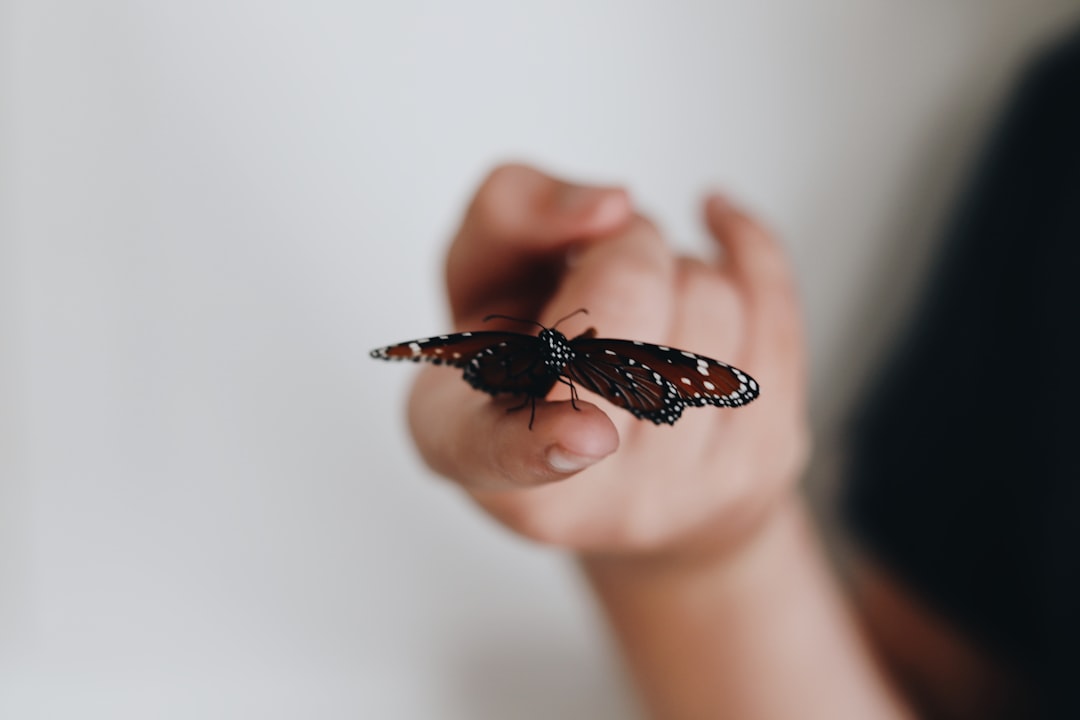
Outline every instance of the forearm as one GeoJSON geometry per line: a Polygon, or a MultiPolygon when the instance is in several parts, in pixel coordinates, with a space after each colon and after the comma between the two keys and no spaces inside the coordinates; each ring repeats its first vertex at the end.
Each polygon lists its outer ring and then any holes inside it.
{"type": "Polygon", "coordinates": [[[842,595],[801,501],[793,497],[735,555],[680,565],[672,561],[588,558],[582,564],[609,618],[651,716],[667,720],[732,717],[753,720],[759,718],[896,718],[910,716],[902,701],[879,672],[842,595]]]}

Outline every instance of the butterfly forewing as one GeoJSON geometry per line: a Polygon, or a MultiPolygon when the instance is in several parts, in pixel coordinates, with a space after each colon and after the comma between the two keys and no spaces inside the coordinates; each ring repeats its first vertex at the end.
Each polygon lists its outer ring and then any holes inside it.
{"type": "Polygon", "coordinates": [[[371,351],[370,357],[389,360],[427,361],[437,364],[446,364],[458,367],[464,367],[476,356],[489,347],[518,338],[531,338],[531,336],[508,332],[479,331],[452,334],[403,342],[371,351]]]}

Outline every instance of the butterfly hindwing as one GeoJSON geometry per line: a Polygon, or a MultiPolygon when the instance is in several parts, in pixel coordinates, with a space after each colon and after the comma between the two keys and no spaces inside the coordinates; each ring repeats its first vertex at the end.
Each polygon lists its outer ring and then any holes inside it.
{"type": "Polygon", "coordinates": [[[557,381],[558,376],[548,371],[544,362],[540,339],[534,336],[511,333],[502,333],[507,336],[487,346],[473,357],[465,366],[464,378],[473,387],[493,395],[508,393],[540,398],[545,397],[557,381]]]}
{"type": "Polygon", "coordinates": [[[565,373],[574,382],[639,417],[657,423],[673,424],[680,417],[685,404],[676,387],[648,363],[624,353],[618,342],[582,335],[570,342],[576,356],[567,365],[565,373]]]}

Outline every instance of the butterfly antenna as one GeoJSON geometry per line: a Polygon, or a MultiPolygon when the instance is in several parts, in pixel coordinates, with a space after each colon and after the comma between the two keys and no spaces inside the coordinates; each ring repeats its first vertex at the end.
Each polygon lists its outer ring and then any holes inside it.
{"type": "Polygon", "coordinates": [[[552,329],[555,329],[560,324],[566,320],[576,315],[581,314],[588,314],[587,308],[579,308],[573,312],[561,318],[553,324],[552,329]]]}
{"type": "MultiPolygon", "coordinates": [[[[483,318],[484,323],[494,319],[503,319],[524,324],[529,324],[537,326],[545,330],[549,328],[536,321],[500,314],[490,314],[483,318]]],[[[555,329],[559,325],[566,320],[578,314],[589,314],[586,308],[580,308],[561,318],[552,325],[550,329],[555,329]]]]}
{"type": "Polygon", "coordinates": [[[490,314],[483,318],[483,322],[487,322],[493,319],[503,319],[524,324],[536,325],[542,329],[547,329],[543,325],[538,322],[531,320],[513,317],[511,316],[499,314],[490,314]]]}

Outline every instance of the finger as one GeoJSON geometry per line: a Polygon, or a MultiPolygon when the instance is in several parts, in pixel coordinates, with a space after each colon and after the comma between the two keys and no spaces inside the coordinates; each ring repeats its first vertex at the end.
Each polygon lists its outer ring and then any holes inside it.
{"type": "MultiPolygon", "coordinates": [[[[804,341],[796,285],[789,261],[783,249],[762,226],[748,215],[719,196],[713,196],[706,201],[706,218],[710,228],[726,252],[723,271],[739,289],[744,305],[746,371],[751,373],[763,388],[762,394],[802,397],[805,384],[804,341]]],[[[764,400],[758,403],[760,412],[769,403],[764,400]]]]}
{"type": "Polygon", "coordinates": [[[760,223],[719,195],[711,195],[705,203],[705,216],[708,227],[726,253],[721,267],[743,294],[752,327],[768,328],[787,337],[797,332],[799,325],[795,283],[788,258],[782,247],[760,223]]]}
{"type": "Polygon", "coordinates": [[[543,313],[545,321],[553,321],[580,308],[585,308],[589,314],[573,320],[582,327],[595,326],[600,336],[662,342],[666,337],[672,314],[672,285],[675,266],[674,257],[657,228],[647,219],[638,215],[616,234],[579,248],[557,291],[543,313]]]}
{"type": "Polygon", "coordinates": [[[507,411],[520,403],[519,399],[493,400],[491,396],[472,389],[457,376],[441,368],[425,368],[414,385],[409,405],[409,419],[413,435],[422,456],[433,470],[470,489],[503,490],[536,486],[564,479],[592,465],[613,452],[618,446],[618,436],[610,420],[594,405],[578,400],[576,411],[569,402],[537,401],[531,430],[529,405],[513,412],[507,411]]]}
{"type": "Polygon", "coordinates": [[[745,330],[742,303],[739,293],[727,277],[714,266],[695,258],[678,259],[675,285],[677,302],[673,331],[673,336],[687,350],[728,363],[737,363],[742,338],[745,330]]]}
{"type": "Polygon", "coordinates": [[[707,226],[724,251],[723,265],[730,270],[734,279],[756,295],[767,295],[779,290],[787,291],[794,285],[791,268],[786,252],[761,223],[721,195],[713,194],[707,198],[705,205],[705,218],[707,226]]]}
{"type": "MultiPolygon", "coordinates": [[[[655,226],[643,217],[636,216],[626,228],[615,235],[583,246],[564,276],[558,291],[543,313],[544,323],[552,322],[583,307],[589,315],[575,317],[565,323],[564,331],[572,336],[590,327],[596,328],[598,336],[661,343],[667,339],[672,315],[672,279],[674,271],[674,258],[655,226]]],[[[625,432],[636,422],[630,412],[616,411],[611,416],[620,432],[625,432]]],[[[550,395],[554,398],[566,398],[570,392],[560,384],[550,395]]],[[[610,412],[611,405],[602,402],[601,407],[610,412]]]]}
{"type": "Polygon", "coordinates": [[[553,289],[564,267],[565,252],[572,243],[613,233],[631,218],[631,202],[623,189],[586,186],[561,181],[524,165],[504,165],[493,171],[481,185],[470,204],[461,228],[450,249],[447,260],[447,282],[452,311],[459,325],[474,322],[492,311],[534,318],[541,303],[553,289]]]}

